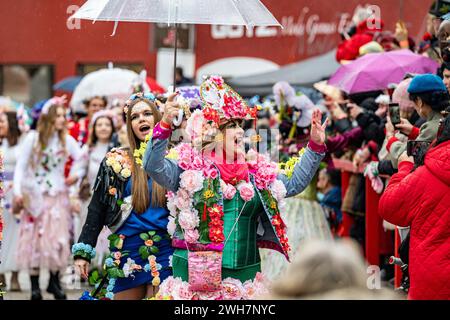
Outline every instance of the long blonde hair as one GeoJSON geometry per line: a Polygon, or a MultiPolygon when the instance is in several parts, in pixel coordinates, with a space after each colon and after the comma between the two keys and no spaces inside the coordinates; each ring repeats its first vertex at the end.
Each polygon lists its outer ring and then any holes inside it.
{"type": "MultiPolygon", "coordinates": [[[[148,179],[147,174],[141,166],[136,164],[134,160],[133,153],[135,149],[139,148],[141,142],[134,133],[131,123],[131,113],[134,106],[140,102],[144,102],[151,108],[155,124],[162,119],[162,115],[156,107],[154,103],[149,100],[141,98],[134,99],[128,108],[126,116],[126,123],[128,139],[130,147],[130,156],[133,160],[132,173],[132,203],[134,210],[138,213],[144,213],[150,204],[148,185],[148,179]]],[[[152,185],[152,194],[151,205],[154,207],[166,207],[166,190],[153,180],[152,185]]]]}
{"type": "MultiPolygon", "coordinates": [[[[55,130],[55,120],[56,122],[58,108],[64,109],[64,106],[54,104],[49,107],[48,113],[41,113],[37,125],[38,140],[35,146],[35,154],[37,154],[36,163],[40,160],[43,152],[46,148],[52,135],[54,134],[55,130]]],[[[65,137],[67,133],[66,124],[63,129],[58,131],[58,135],[59,141],[65,153],[66,141],[65,137]]]]}

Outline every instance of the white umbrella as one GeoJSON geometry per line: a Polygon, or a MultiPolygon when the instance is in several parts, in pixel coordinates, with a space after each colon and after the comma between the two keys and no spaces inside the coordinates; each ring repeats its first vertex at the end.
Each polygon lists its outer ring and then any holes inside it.
{"type": "Polygon", "coordinates": [[[144,91],[148,92],[149,90],[148,85],[140,79],[140,75],[133,71],[119,68],[115,68],[111,67],[92,72],[86,75],[75,89],[71,100],[70,105],[74,112],[83,112],[83,100],[96,96],[106,96],[111,100],[115,98],[126,100],[132,93],[134,85],[139,82],[144,86],[144,91]]]}
{"type": "MultiPolygon", "coordinates": [[[[114,21],[115,25],[113,33],[114,34],[119,21],[134,22],[142,22],[165,23],[176,27],[179,24],[204,24],[227,25],[244,25],[248,27],[259,26],[281,26],[268,9],[258,0],[88,0],[70,19],[86,19],[96,21],[114,21]]],[[[177,38],[177,33],[176,31],[174,58],[174,70],[176,66],[177,38]]]]}
{"type": "Polygon", "coordinates": [[[204,24],[227,25],[264,26],[281,26],[267,8],[258,0],[88,0],[70,19],[85,19],[97,21],[114,21],[143,22],[166,23],[170,25],[180,24],[204,24]]]}

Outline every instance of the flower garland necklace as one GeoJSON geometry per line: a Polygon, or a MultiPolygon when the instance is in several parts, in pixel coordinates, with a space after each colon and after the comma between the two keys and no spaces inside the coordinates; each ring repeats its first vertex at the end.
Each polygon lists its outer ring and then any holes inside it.
{"type": "Polygon", "coordinates": [[[151,129],[149,133],[146,136],[143,143],[141,141],[139,149],[135,149],[133,153],[133,155],[135,159],[136,164],[140,165],[142,168],[143,164],[143,157],[145,153],[147,146],[148,142],[149,142],[153,135],[153,129],[151,129]]]}
{"type": "Polygon", "coordinates": [[[106,154],[106,165],[112,169],[120,178],[124,179],[128,179],[131,175],[131,167],[132,165],[127,151],[118,148],[114,148],[106,154]]]}

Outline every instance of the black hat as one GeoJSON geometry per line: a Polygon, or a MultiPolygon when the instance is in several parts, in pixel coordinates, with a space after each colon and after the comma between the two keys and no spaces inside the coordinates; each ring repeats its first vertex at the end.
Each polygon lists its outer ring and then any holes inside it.
{"type": "Polygon", "coordinates": [[[429,13],[439,18],[446,14],[450,12],[450,0],[436,0],[432,5],[429,11],[429,13]]]}

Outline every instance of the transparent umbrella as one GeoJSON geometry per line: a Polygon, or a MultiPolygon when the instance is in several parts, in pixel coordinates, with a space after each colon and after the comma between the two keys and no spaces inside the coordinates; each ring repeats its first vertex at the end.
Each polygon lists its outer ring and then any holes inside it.
{"type": "Polygon", "coordinates": [[[88,0],[70,19],[85,19],[97,21],[109,21],[148,22],[165,23],[172,25],[181,23],[186,24],[209,24],[232,25],[261,26],[281,26],[267,8],[258,0],[88,0]]]}
{"type": "MultiPolygon", "coordinates": [[[[110,100],[116,98],[126,100],[130,95],[136,82],[140,82],[140,75],[133,71],[119,68],[113,68],[110,64],[109,68],[96,71],[90,73],[85,76],[74,90],[70,105],[74,112],[84,112],[83,100],[96,96],[107,96],[110,100]]],[[[148,92],[149,88],[145,81],[143,82],[144,91],[148,92]]]]}
{"type": "MultiPolygon", "coordinates": [[[[115,25],[113,33],[114,35],[118,22],[122,21],[129,22],[142,22],[165,23],[174,26],[176,30],[178,24],[203,24],[226,25],[244,25],[248,27],[259,26],[281,26],[268,9],[258,0],[88,0],[70,19],[86,19],[96,21],[114,21],[115,25]]],[[[177,31],[176,33],[174,59],[174,70],[176,66],[177,38],[177,31]]]]}

